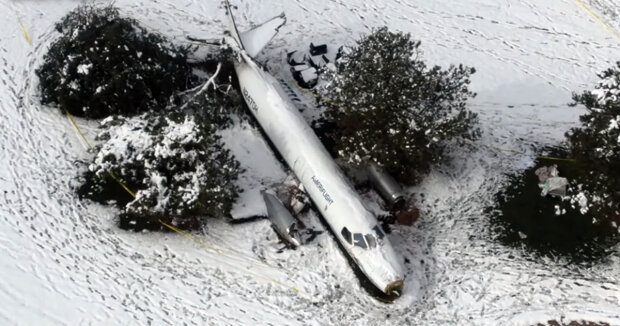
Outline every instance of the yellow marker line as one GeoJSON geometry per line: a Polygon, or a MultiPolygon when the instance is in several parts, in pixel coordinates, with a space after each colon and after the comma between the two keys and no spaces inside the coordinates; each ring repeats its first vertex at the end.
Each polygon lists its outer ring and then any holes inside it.
{"type": "MultiPolygon", "coordinates": [[[[158,220],[159,223],[173,231],[182,235],[192,241],[198,244],[204,248],[211,251],[226,257],[225,253],[218,249],[213,247],[202,241],[193,236],[188,232],[166,223],[160,220],[158,220]]],[[[259,277],[272,282],[280,286],[288,288],[292,290],[296,293],[299,293],[299,291],[296,287],[284,284],[277,280],[272,278],[266,277],[262,275],[252,273],[255,277],[259,277]]]]}
{"type": "MultiPolygon", "coordinates": [[[[91,148],[93,147],[86,137],[85,135],[77,123],[77,122],[73,116],[67,111],[65,111],[66,116],[67,116],[81,138],[87,146],[87,147],[91,148]]],[[[112,179],[113,179],[133,197],[135,198],[135,192],[129,189],[130,188],[124,184],[116,174],[111,171],[108,171],[108,173],[112,179]]]]}
{"type": "Polygon", "coordinates": [[[29,45],[32,45],[32,40],[30,36],[21,19],[22,18],[18,18],[18,22],[22,31],[23,35],[24,36],[26,40],[29,45]]]}
{"type": "Polygon", "coordinates": [[[136,197],[135,193],[127,187],[117,175],[111,171],[108,171],[108,173],[117,183],[121,185],[122,189],[123,188],[134,198],[136,197]]]}
{"type": "Polygon", "coordinates": [[[173,231],[180,234],[198,244],[204,248],[219,254],[223,254],[222,251],[207,244],[191,235],[190,233],[171,225],[164,222],[160,220],[158,220],[159,223],[173,231]]]}
{"type": "Polygon", "coordinates": [[[92,148],[92,146],[85,136],[81,129],[77,123],[74,117],[67,111],[64,112],[76,130],[78,134],[83,141],[87,146],[87,147],[92,148]]]}
{"type": "Polygon", "coordinates": [[[552,160],[561,161],[565,161],[574,162],[577,160],[568,158],[562,158],[546,156],[539,156],[536,158],[541,159],[552,160]]]}
{"type": "Polygon", "coordinates": [[[602,19],[587,5],[581,0],[574,0],[575,2],[585,10],[598,22],[602,25],[608,30],[617,38],[620,40],[620,32],[619,32],[608,24],[602,19]]]}

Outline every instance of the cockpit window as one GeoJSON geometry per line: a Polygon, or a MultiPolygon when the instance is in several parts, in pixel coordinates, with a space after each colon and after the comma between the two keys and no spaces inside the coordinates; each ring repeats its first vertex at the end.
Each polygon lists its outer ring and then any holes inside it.
{"type": "Polygon", "coordinates": [[[376,234],[378,239],[383,239],[385,235],[384,234],[378,225],[377,224],[374,228],[373,226],[373,230],[376,234]]]}
{"type": "Polygon", "coordinates": [[[364,236],[360,233],[355,233],[353,236],[353,244],[360,247],[364,249],[367,249],[368,247],[364,239],[364,236]]]}
{"type": "Polygon", "coordinates": [[[341,231],[341,233],[344,239],[350,244],[352,244],[351,233],[345,226],[341,231]]]}
{"type": "Polygon", "coordinates": [[[377,244],[374,236],[370,234],[367,234],[363,237],[365,237],[367,243],[370,248],[375,248],[377,244]]]}
{"type": "MultiPolygon", "coordinates": [[[[357,246],[363,249],[375,248],[378,244],[377,238],[372,234],[352,233],[349,231],[347,227],[343,227],[341,231],[342,236],[348,243],[352,245],[357,246]]],[[[376,225],[373,229],[377,234],[381,236],[380,239],[384,236],[383,232],[376,225]]]]}

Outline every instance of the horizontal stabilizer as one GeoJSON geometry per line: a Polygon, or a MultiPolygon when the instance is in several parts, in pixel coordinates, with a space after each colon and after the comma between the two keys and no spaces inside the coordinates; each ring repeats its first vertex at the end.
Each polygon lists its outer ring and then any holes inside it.
{"type": "Polygon", "coordinates": [[[257,55],[271,40],[277,33],[280,27],[286,23],[286,18],[283,12],[278,16],[274,17],[267,21],[247,31],[241,33],[240,36],[242,44],[249,56],[253,57],[257,55]]]}

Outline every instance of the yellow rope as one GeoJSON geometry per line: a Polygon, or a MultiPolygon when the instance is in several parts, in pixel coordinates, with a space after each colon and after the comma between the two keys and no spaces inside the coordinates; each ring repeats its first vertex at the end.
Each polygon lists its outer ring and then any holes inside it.
{"type": "MultiPolygon", "coordinates": [[[[214,252],[221,255],[226,256],[222,251],[209,245],[206,243],[193,236],[188,232],[166,223],[160,220],[158,220],[159,223],[173,231],[178,233],[182,235],[192,241],[197,243],[206,249],[214,252]]],[[[297,293],[300,291],[296,287],[284,284],[275,279],[256,274],[254,275],[262,278],[284,287],[287,287],[297,293]]],[[[256,260],[262,262],[271,267],[276,268],[261,260],[256,260]]]]}
{"type": "Polygon", "coordinates": [[[551,160],[564,161],[574,162],[576,161],[575,159],[565,158],[561,158],[546,156],[539,156],[536,158],[541,159],[551,160]]]}
{"type": "MultiPolygon", "coordinates": [[[[229,256],[225,254],[225,253],[218,249],[193,236],[188,232],[166,223],[160,220],[158,220],[159,223],[171,230],[177,233],[182,235],[188,239],[198,244],[204,248],[220,255],[225,256],[229,256]]],[[[283,287],[286,287],[292,290],[296,293],[299,293],[299,291],[296,287],[284,284],[279,281],[275,279],[271,278],[258,274],[253,274],[254,276],[259,277],[272,282],[283,287]]],[[[253,258],[250,259],[266,264],[268,267],[276,268],[272,266],[261,260],[257,260],[253,258]]]]}
{"type": "MultiPolygon", "coordinates": [[[[65,113],[76,130],[78,134],[80,137],[89,148],[93,147],[91,143],[88,140],[85,135],[82,131],[74,117],[67,111],[65,111],[65,113]]],[[[114,180],[125,190],[133,197],[135,198],[135,192],[132,191],[114,172],[110,171],[108,171],[109,176],[114,180]]]]}
{"type": "Polygon", "coordinates": [[[195,242],[204,248],[215,252],[222,255],[222,251],[209,245],[203,241],[200,240],[193,236],[188,232],[166,223],[160,220],[158,220],[159,223],[171,230],[178,233],[191,240],[195,242]]]}
{"type": "Polygon", "coordinates": [[[118,176],[116,176],[114,172],[110,171],[108,171],[108,174],[130,194],[131,196],[135,198],[135,193],[126,186],[126,184],[122,182],[118,176]]]}
{"type": "Polygon", "coordinates": [[[587,5],[581,0],[573,0],[586,11],[599,23],[603,26],[609,31],[617,38],[620,40],[620,32],[619,32],[608,24],[602,19],[587,5]]]}
{"type": "Polygon", "coordinates": [[[32,45],[32,40],[27,30],[23,24],[23,23],[21,19],[22,18],[18,18],[18,23],[26,40],[29,45],[32,45]]]}
{"type": "Polygon", "coordinates": [[[80,137],[87,146],[87,147],[92,148],[92,146],[88,140],[85,136],[74,117],[69,112],[65,110],[65,113],[68,118],[80,137]]]}
{"type": "MultiPolygon", "coordinates": [[[[494,146],[479,144],[480,145],[484,147],[486,147],[492,150],[498,151],[507,152],[515,154],[526,155],[526,153],[514,150],[502,148],[494,146]]],[[[575,159],[567,158],[563,158],[548,156],[536,156],[537,159],[555,160],[558,161],[568,161],[573,162],[577,161],[575,159]]],[[[470,141],[470,144],[474,145],[474,143],[470,141]]]]}

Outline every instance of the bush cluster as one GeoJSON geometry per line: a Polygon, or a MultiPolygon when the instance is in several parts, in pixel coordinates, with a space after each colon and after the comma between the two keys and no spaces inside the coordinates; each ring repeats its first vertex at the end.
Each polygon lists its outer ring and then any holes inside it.
{"type": "Polygon", "coordinates": [[[56,24],[56,29],[62,34],[51,46],[44,58],[44,62],[36,71],[39,78],[43,104],[54,103],[62,110],[67,111],[74,115],[90,118],[100,118],[115,114],[132,115],[165,108],[174,92],[184,88],[191,71],[187,62],[188,48],[173,45],[162,36],[149,32],[134,19],[122,17],[115,7],[80,6],[56,24]]]}
{"type": "Polygon", "coordinates": [[[239,164],[228,150],[224,149],[221,140],[215,133],[214,124],[198,115],[189,115],[184,113],[170,112],[127,118],[116,116],[105,119],[102,123],[103,132],[97,137],[102,143],[95,148],[96,155],[85,176],[83,185],[79,191],[81,196],[99,201],[115,200],[121,206],[120,223],[122,228],[138,230],[143,229],[161,229],[160,220],[187,229],[202,226],[204,217],[228,216],[238,191],[235,181],[239,172],[239,164]],[[127,192],[115,179],[134,192],[135,196],[127,196],[127,192]],[[109,186],[116,188],[116,192],[109,194],[109,186]]]}
{"type": "Polygon", "coordinates": [[[460,65],[443,69],[438,66],[428,67],[420,57],[419,42],[412,40],[410,34],[389,31],[384,26],[361,38],[349,51],[343,51],[336,64],[336,71],[324,73],[327,82],[319,90],[324,97],[325,113],[326,120],[332,125],[331,137],[335,145],[335,152],[349,164],[358,165],[377,164],[404,183],[414,183],[435,163],[441,161],[447,141],[455,139],[475,139],[480,133],[476,127],[477,115],[466,108],[466,101],[476,95],[468,89],[470,75],[476,70],[460,65]]]}
{"type": "MultiPolygon", "coordinates": [[[[43,103],[54,103],[62,110],[87,118],[105,118],[101,124],[102,131],[97,138],[99,142],[93,150],[95,157],[82,177],[78,195],[102,203],[114,203],[120,208],[120,226],[125,229],[163,229],[160,221],[188,229],[202,226],[205,217],[228,215],[238,191],[235,181],[239,172],[239,164],[215,132],[230,123],[230,114],[238,104],[239,98],[212,88],[206,90],[181,92],[190,83],[202,83],[213,73],[208,62],[188,63],[189,48],[173,45],[162,36],[150,33],[133,19],[122,17],[117,9],[112,7],[80,6],[60,21],[55,27],[63,34],[51,46],[38,70],[43,103]],[[192,74],[192,70],[200,70],[201,74],[192,74]]],[[[225,54],[214,54],[213,58],[223,58],[225,54]]],[[[225,88],[231,88],[227,78],[225,88]]]]}

